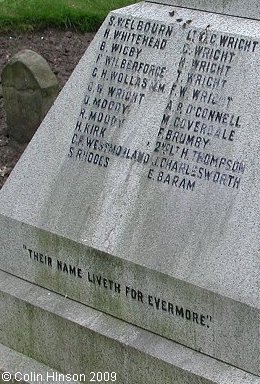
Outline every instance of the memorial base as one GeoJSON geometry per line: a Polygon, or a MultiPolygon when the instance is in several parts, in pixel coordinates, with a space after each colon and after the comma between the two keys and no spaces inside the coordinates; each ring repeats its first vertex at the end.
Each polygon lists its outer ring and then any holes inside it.
{"type": "MultiPolygon", "coordinates": [[[[45,383],[53,384],[58,382],[61,384],[66,384],[71,383],[71,380],[67,380],[64,374],[60,373],[41,363],[1,344],[0,345],[0,384],[11,383],[29,384],[40,383],[45,383]]],[[[73,384],[79,384],[75,380],[73,384]]]]}
{"type": "Polygon", "coordinates": [[[259,377],[250,374],[149,332],[79,303],[13,276],[5,272],[0,271],[0,341],[4,346],[0,346],[0,357],[1,361],[0,372],[9,371],[14,375],[15,371],[20,371],[25,373],[42,374],[42,381],[36,379],[28,382],[60,382],[51,380],[50,372],[54,369],[64,374],[65,380],[86,382],[97,381],[103,376],[103,381],[114,382],[121,384],[167,383],[186,384],[259,384],[259,377]],[[47,372],[50,376],[48,381],[47,372]]]}

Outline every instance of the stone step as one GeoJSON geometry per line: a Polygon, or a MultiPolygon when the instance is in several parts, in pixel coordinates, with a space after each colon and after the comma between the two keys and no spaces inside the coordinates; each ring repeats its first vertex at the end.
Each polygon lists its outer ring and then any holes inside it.
{"type": "Polygon", "coordinates": [[[18,370],[38,372],[35,361],[39,361],[43,370],[43,364],[65,374],[76,375],[86,375],[84,382],[99,381],[115,382],[119,384],[168,384],[260,384],[260,378],[171,341],[62,296],[30,283],[4,272],[0,271],[0,342],[8,347],[17,350],[20,354],[6,349],[7,353],[2,352],[6,348],[2,346],[1,353],[5,356],[2,360],[1,371],[5,370],[14,372],[18,370]],[[35,360],[20,356],[21,353],[28,355],[35,360]]]}
{"type": "MultiPolygon", "coordinates": [[[[43,364],[38,362],[35,360],[20,353],[1,344],[0,345],[0,384],[13,383],[27,384],[42,383],[46,383],[53,384],[58,382],[66,384],[71,382],[70,377],[58,372],[43,364]]],[[[72,382],[77,383],[77,380],[72,382]]]]}
{"type": "Polygon", "coordinates": [[[12,219],[0,214],[1,243],[5,251],[0,254],[0,261],[1,269],[16,276],[48,289],[86,305],[169,339],[253,374],[259,375],[259,310],[253,301],[251,305],[224,295],[220,295],[214,290],[209,290],[176,278],[127,260],[121,260],[115,256],[89,248],[82,244],[60,236],[12,219]]]}

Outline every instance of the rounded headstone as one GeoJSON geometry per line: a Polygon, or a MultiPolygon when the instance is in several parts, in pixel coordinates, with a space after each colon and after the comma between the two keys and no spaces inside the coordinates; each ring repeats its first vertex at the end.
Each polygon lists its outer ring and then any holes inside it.
{"type": "Polygon", "coordinates": [[[24,143],[30,141],[44,117],[50,108],[58,94],[58,83],[57,79],[46,60],[40,55],[33,51],[29,50],[22,50],[16,54],[4,68],[2,72],[2,82],[4,103],[7,119],[7,133],[19,143],[24,143]]]}

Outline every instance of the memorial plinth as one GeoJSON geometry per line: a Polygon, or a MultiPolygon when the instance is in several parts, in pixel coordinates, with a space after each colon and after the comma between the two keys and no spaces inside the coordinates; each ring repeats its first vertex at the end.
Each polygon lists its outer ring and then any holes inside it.
{"type": "MultiPolygon", "coordinates": [[[[235,383],[260,383],[259,296],[259,143],[259,119],[260,24],[258,20],[219,14],[221,2],[206,2],[203,9],[214,13],[179,7],[180,1],[169,1],[168,5],[144,2],[110,13],[39,129],[1,192],[0,212],[1,266],[10,288],[1,287],[3,299],[11,309],[8,324],[10,337],[0,334],[0,342],[26,355],[22,335],[26,324],[11,337],[18,324],[10,319],[17,314],[17,305],[24,317],[35,314],[29,318],[33,327],[42,312],[46,323],[46,333],[56,334],[59,323],[64,331],[69,320],[71,332],[63,331],[66,342],[75,353],[70,366],[56,358],[45,355],[44,333],[33,333],[37,351],[30,349],[33,358],[62,372],[75,367],[82,370],[101,369],[97,359],[113,346],[107,369],[121,371],[121,383],[138,383],[135,373],[124,374],[134,369],[132,362],[141,358],[143,370],[153,366],[150,382],[158,383],[160,370],[168,373],[161,377],[161,383],[235,383]],[[94,344],[100,342],[100,350],[95,347],[92,360],[83,361],[76,352],[78,345],[74,340],[87,339],[89,334],[94,344]],[[18,281],[17,277],[28,281],[22,291],[36,284],[40,300],[13,293],[10,280],[18,281]],[[57,312],[58,294],[68,297],[67,311],[57,312]],[[119,355],[128,361],[120,368],[114,361],[119,355]],[[197,370],[184,363],[192,359],[199,361],[197,370]],[[148,342],[143,349],[138,342],[138,332],[148,342]],[[81,314],[78,319],[69,314],[76,310],[81,314]],[[156,349],[169,351],[169,359],[156,349]],[[126,330],[118,336],[115,331],[117,327],[126,330]]],[[[149,377],[140,375],[139,383],[146,383],[149,377]]],[[[188,7],[191,2],[182,1],[182,5],[188,7]]],[[[0,324],[6,322],[6,316],[2,316],[0,324]]]]}

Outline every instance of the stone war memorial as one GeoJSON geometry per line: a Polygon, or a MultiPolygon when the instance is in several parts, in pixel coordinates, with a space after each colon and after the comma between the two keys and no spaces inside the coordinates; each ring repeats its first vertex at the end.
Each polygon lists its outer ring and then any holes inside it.
{"type": "Polygon", "coordinates": [[[28,372],[42,373],[42,382],[49,382],[47,375],[63,374],[66,381],[132,384],[260,384],[259,210],[260,88],[260,5],[257,1],[223,0],[158,0],[140,2],[109,14],[1,191],[0,211],[1,245],[0,268],[0,340],[1,372],[11,372],[16,381],[15,371],[21,372],[25,382],[37,383],[37,377],[29,377],[28,372]]]}

